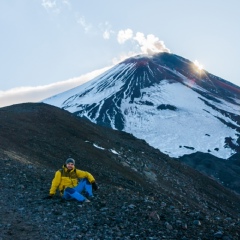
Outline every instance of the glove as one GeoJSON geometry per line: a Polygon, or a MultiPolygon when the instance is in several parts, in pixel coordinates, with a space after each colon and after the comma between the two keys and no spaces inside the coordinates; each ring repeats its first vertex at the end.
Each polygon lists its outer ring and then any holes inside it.
{"type": "Polygon", "coordinates": [[[94,191],[98,190],[98,187],[95,181],[94,183],[93,181],[92,186],[93,190],[96,190],[94,191]]]}
{"type": "Polygon", "coordinates": [[[54,195],[50,194],[46,197],[43,198],[45,199],[52,199],[54,195]]]}

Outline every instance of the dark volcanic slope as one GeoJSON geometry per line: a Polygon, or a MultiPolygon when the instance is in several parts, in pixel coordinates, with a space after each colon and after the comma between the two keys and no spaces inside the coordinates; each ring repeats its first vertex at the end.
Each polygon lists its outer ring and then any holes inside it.
{"type": "Polygon", "coordinates": [[[0,181],[0,239],[222,239],[239,239],[240,226],[239,219],[240,198],[211,179],[168,157],[141,140],[136,139],[132,135],[98,126],[58,108],[43,104],[22,104],[0,109],[0,158],[1,164],[0,181]],[[52,200],[42,200],[48,193],[54,171],[60,168],[62,164],[69,155],[76,159],[79,168],[89,171],[95,176],[100,187],[91,203],[80,205],[74,201],[62,203],[58,197],[52,200]]]}

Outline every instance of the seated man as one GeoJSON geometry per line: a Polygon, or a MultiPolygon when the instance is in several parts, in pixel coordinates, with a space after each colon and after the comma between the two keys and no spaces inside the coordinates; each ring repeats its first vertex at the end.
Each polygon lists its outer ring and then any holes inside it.
{"type": "Polygon", "coordinates": [[[75,168],[75,160],[71,158],[68,158],[63,166],[60,170],[56,171],[54,179],[52,180],[52,184],[50,190],[49,196],[46,198],[51,198],[55,195],[57,188],[60,192],[60,193],[65,200],[75,199],[79,201],[80,202],[89,202],[88,198],[92,198],[93,196],[92,189],[97,190],[97,185],[93,176],[88,172],[80,170],[75,168]],[[83,190],[85,190],[87,196],[85,197],[81,194],[83,190]],[[83,179],[80,181],[79,183],[79,179],[83,179]]]}

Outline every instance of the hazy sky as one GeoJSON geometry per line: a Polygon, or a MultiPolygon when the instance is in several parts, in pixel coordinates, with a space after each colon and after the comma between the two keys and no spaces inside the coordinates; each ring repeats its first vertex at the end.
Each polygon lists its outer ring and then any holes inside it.
{"type": "Polygon", "coordinates": [[[235,84],[240,86],[240,0],[221,1],[217,0],[203,0],[199,1],[191,0],[123,0],[119,1],[101,0],[0,0],[0,29],[1,33],[0,44],[0,107],[6,105],[23,101],[38,101],[65,89],[64,84],[66,83],[68,88],[73,87],[93,77],[92,71],[108,67],[127,56],[134,54],[161,51],[169,51],[192,61],[196,60],[202,64],[205,70],[235,84]]]}

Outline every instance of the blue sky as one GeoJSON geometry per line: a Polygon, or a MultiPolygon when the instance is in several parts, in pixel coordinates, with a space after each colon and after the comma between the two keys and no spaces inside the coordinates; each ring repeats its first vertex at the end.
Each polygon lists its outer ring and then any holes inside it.
{"type": "Polygon", "coordinates": [[[100,1],[94,0],[85,1],[81,0],[0,0],[0,28],[1,32],[0,45],[0,64],[1,68],[0,75],[0,106],[8,105],[19,102],[30,101],[39,101],[58,92],[78,85],[94,76],[93,71],[109,67],[121,60],[134,54],[159,51],[169,51],[193,61],[197,60],[209,72],[235,84],[240,86],[240,30],[239,26],[240,20],[240,1],[236,0],[223,1],[215,0],[170,0],[166,1],[156,0],[130,0],[114,1],[104,0],[100,1]]]}

